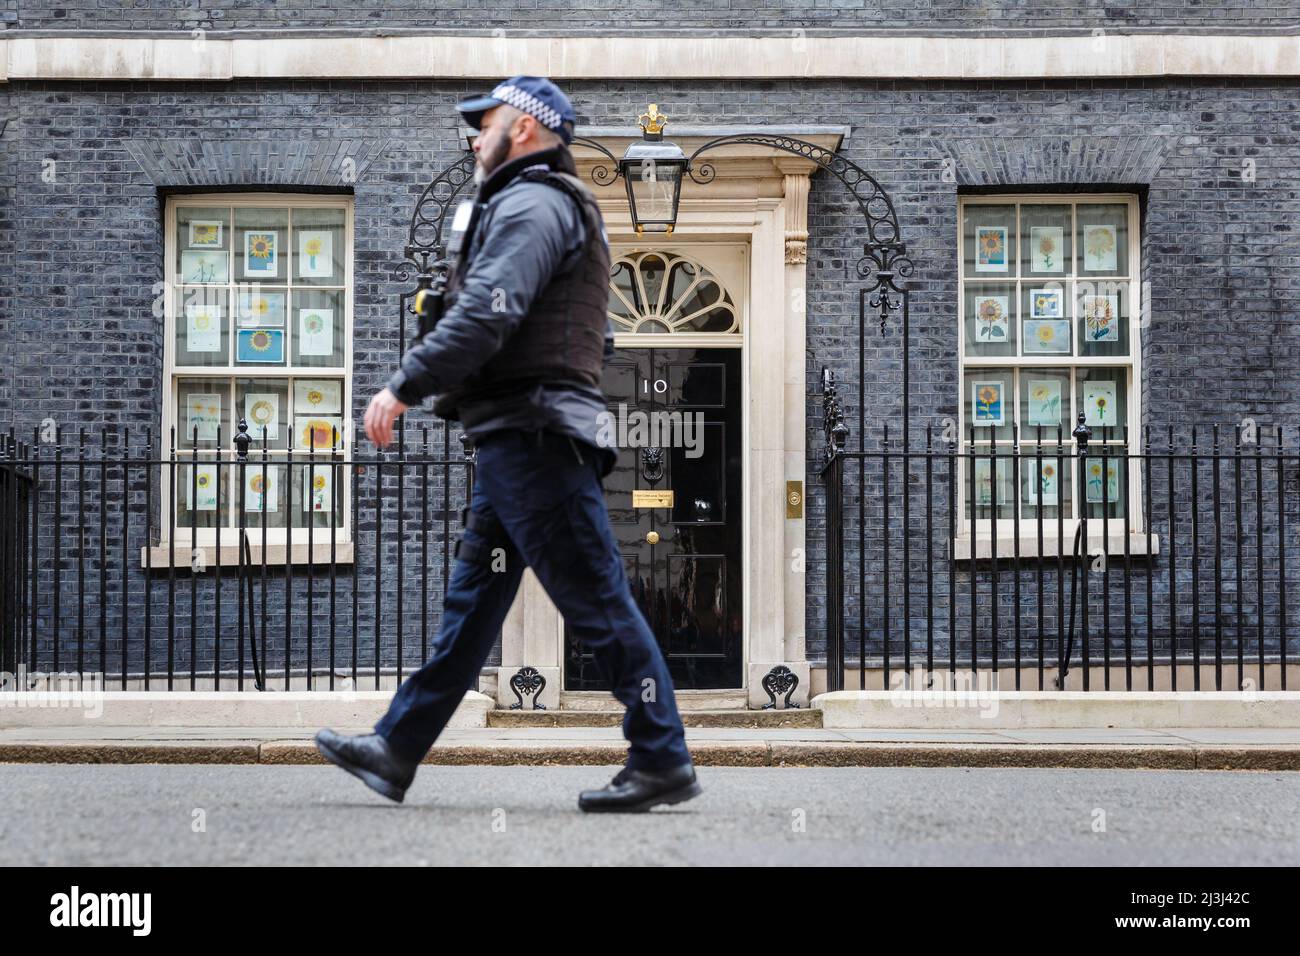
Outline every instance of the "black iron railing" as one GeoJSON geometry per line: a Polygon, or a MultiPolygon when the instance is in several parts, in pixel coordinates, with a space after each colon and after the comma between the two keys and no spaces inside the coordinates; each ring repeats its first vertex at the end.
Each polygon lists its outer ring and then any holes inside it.
{"type": "MultiPolygon", "coordinates": [[[[22,654],[21,647],[26,633],[24,623],[27,619],[29,591],[24,585],[28,580],[28,563],[30,555],[28,518],[32,504],[32,483],[30,474],[13,461],[13,454],[0,455],[0,552],[0,673],[7,675],[15,673],[22,654]]],[[[10,452],[14,446],[6,439],[0,439],[0,447],[10,452]]],[[[5,677],[3,687],[12,683],[5,677]]]]}
{"type": "Polygon", "coordinates": [[[328,450],[255,447],[245,428],[225,450],[219,434],[206,444],[196,430],[188,448],[177,449],[174,433],[161,449],[152,433],[102,432],[89,441],[83,429],[74,441],[0,439],[0,612],[6,675],[26,675],[4,686],[33,689],[54,675],[96,676],[106,689],[323,689],[391,685],[425,660],[440,618],[444,588],[474,467],[472,447],[453,447],[448,434],[409,429],[399,450],[365,456],[338,446],[335,435],[328,450]]]}
{"type": "Polygon", "coordinates": [[[867,434],[862,450],[846,451],[848,433],[830,375],[825,378],[827,452],[822,474],[825,491],[825,631],[829,687],[935,687],[979,675],[1002,689],[1284,690],[1295,659],[1295,609],[1300,491],[1300,446],[1281,429],[1243,425],[1146,428],[1135,442],[1124,428],[1032,429],[998,442],[928,427],[921,442],[905,448],[888,426],[867,434]]]}

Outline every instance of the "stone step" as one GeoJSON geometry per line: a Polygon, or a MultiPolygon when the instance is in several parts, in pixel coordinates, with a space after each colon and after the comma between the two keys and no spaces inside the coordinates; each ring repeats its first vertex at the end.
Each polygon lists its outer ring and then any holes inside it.
{"type": "MultiPolygon", "coordinates": [[[[775,710],[681,710],[683,726],[697,728],[822,728],[821,711],[800,708],[775,710]]],[[[623,710],[522,710],[494,709],[487,712],[487,724],[488,728],[561,727],[602,727],[621,726],[624,714],[623,710]]]]}

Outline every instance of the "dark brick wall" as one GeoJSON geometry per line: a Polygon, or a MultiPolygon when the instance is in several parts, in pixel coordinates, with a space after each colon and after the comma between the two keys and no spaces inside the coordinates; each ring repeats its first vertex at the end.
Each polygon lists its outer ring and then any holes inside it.
{"type": "Polygon", "coordinates": [[[9,0],[7,15],[11,28],[84,30],[99,29],[183,30],[202,29],[514,29],[538,31],[640,30],[650,28],[681,32],[694,30],[906,28],[912,30],[979,29],[1103,29],[1193,27],[1215,28],[1292,25],[1300,23],[1300,10],[1294,2],[1253,3],[1248,0],[985,0],[929,0],[920,3],[903,0],[637,0],[616,4],[579,0],[530,0],[526,2],[483,4],[470,0],[364,0],[342,5],[333,0],[172,0],[168,2],[105,2],[94,0],[9,0]]]}
{"type": "MultiPolygon", "coordinates": [[[[11,336],[13,331],[13,241],[0,242],[0,314],[4,319],[0,326],[0,407],[11,410],[14,400],[13,388],[16,356],[11,336]]],[[[0,234],[10,237],[14,236],[14,217],[17,207],[15,189],[17,171],[16,158],[10,145],[14,140],[12,131],[6,139],[9,124],[7,120],[0,119],[0,234]]],[[[8,90],[0,91],[0,102],[4,102],[7,114],[9,102],[8,90]]]]}
{"type": "MultiPolygon", "coordinates": [[[[1300,212],[1298,122],[1294,82],[1164,81],[1051,83],[794,82],[569,84],[578,109],[594,125],[622,125],[652,96],[677,123],[828,123],[853,127],[845,150],[892,191],[917,268],[912,314],[914,429],[957,415],[957,368],[951,350],[956,284],[957,195],[961,187],[1038,187],[1101,183],[1145,192],[1144,279],[1151,284],[1152,315],[1144,334],[1144,411],[1150,423],[1300,422],[1297,217],[1300,212]],[[1255,160],[1255,182],[1242,179],[1244,159],[1255,160]]],[[[396,297],[404,286],[392,279],[413,201],[432,173],[455,157],[459,142],[451,103],[467,89],[460,83],[243,83],[231,84],[11,84],[6,90],[0,256],[13,256],[0,293],[5,302],[6,383],[0,383],[0,420],[24,431],[49,416],[67,427],[157,426],[162,324],[149,310],[153,286],[162,276],[160,172],[137,161],[140,141],[210,141],[186,155],[218,154],[223,141],[355,141],[370,159],[356,183],[354,421],[397,357],[396,297]],[[46,159],[56,162],[53,183],[40,177],[46,159]]],[[[826,363],[856,382],[856,264],[863,239],[858,213],[835,182],[817,178],[810,197],[808,381],[826,363]]],[[[809,398],[809,650],[816,657],[824,647],[824,502],[815,474],[821,438],[818,403],[809,398]]],[[[869,326],[864,382],[882,414],[898,415],[899,350],[895,330],[882,337],[869,326]]],[[[373,634],[373,580],[366,577],[360,593],[362,638],[373,634]]],[[[252,168],[248,185],[280,180],[252,168]]],[[[849,389],[848,420],[857,422],[856,389],[849,389]]],[[[380,600],[389,614],[380,631],[389,636],[393,604],[380,600]]],[[[295,611],[294,640],[301,640],[302,610],[295,611]]]]}

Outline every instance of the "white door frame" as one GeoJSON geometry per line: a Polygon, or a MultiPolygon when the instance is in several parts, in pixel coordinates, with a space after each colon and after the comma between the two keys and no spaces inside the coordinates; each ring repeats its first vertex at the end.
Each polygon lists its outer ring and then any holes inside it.
{"type": "MultiPolygon", "coordinates": [[[[810,681],[805,652],[804,519],[786,517],[786,481],[806,482],[806,381],[805,264],[808,176],[817,165],[797,157],[756,157],[750,147],[730,162],[722,149],[712,161],[719,175],[709,186],[685,185],[676,232],[661,244],[698,247],[713,242],[742,242],[749,247],[747,305],[742,332],[742,599],[744,686],[751,708],[768,702],[761,680],[774,666],[785,665],[800,679],[793,701],[806,704],[810,681]]],[[[498,671],[496,695],[500,707],[515,702],[508,680],[523,666],[535,667],[548,682],[538,699],[549,708],[558,707],[563,680],[564,643],[562,618],[531,573],[526,571],[521,589],[503,627],[502,663],[498,671]]],[[[611,245],[637,242],[620,183],[597,190],[611,245]]],[[[676,336],[635,336],[637,345],[681,346],[711,344],[680,333],[676,336]]],[[[617,155],[622,152],[617,142],[604,142],[617,155]]],[[[632,336],[618,337],[617,344],[631,344],[632,336]]]]}

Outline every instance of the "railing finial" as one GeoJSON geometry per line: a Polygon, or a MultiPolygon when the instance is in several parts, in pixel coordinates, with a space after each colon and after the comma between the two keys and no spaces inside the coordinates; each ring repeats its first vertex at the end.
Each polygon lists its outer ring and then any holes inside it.
{"type": "Polygon", "coordinates": [[[1085,455],[1092,436],[1092,430],[1086,423],[1086,417],[1084,412],[1080,412],[1077,420],[1078,424],[1071,434],[1085,455]]]}
{"type": "Polygon", "coordinates": [[[237,432],[233,439],[237,450],[237,461],[242,462],[247,461],[248,449],[252,441],[251,437],[248,433],[248,427],[246,419],[241,417],[237,424],[237,432]]]}

